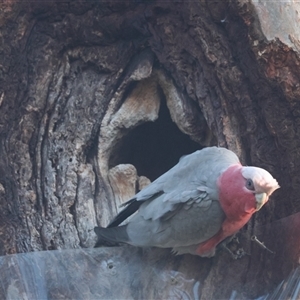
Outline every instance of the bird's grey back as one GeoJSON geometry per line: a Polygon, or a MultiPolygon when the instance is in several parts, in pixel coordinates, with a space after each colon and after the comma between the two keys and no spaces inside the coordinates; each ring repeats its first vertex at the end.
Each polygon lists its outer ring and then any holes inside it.
{"type": "Polygon", "coordinates": [[[172,211],[177,204],[186,202],[197,193],[202,191],[208,194],[210,199],[217,200],[218,198],[217,180],[221,173],[231,165],[240,163],[238,157],[231,151],[225,148],[212,147],[208,147],[181,158],[177,165],[161,176],[147,187],[138,193],[135,197],[137,201],[143,201],[149,199],[154,195],[160,193],[154,200],[148,201],[140,207],[140,211],[145,219],[156,219],[161,217],[169,211],[172,211]]]}

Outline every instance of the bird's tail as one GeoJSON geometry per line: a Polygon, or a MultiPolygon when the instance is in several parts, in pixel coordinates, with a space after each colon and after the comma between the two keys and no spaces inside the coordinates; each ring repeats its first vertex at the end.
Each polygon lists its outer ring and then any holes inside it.
{"type": "Polygon", "coordinates": [[[129,239],[126,230],[126,225],[122,226],[114,227],[111,228],[95,227],[94,230],[98,238],[97,243],[96,241],[95,247],[106,246],[116,246],[120,244],[121,243],[127,243],[129,239]]]}

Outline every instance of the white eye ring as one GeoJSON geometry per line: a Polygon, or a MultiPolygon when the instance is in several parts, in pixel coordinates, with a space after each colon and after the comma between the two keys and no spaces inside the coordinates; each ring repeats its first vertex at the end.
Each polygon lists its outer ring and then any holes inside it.
{"type": "Polygon", "coordinates": [[[247,179],[246,182],[246,188],[249,190],[254,191],[255,189],[254,184],[252,180],[253,179],[247,179]]]}

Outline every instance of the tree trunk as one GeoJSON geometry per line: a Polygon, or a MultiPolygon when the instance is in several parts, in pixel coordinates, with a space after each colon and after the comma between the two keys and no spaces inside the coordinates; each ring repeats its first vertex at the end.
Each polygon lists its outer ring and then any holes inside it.
{"type": "MultiPolygon", "coordinates": [[[[19,2],[11,0],[0,5],[1,46],[0,53],[0,134],[1,141],[0,174],[0,255],[34,251],[92,247],[95,243],[94,226],[107,224],[118,211],[118,206],[175,164],[181,156],[206,146],[217,145],[233,150],[244,164],[259,166],[266,169],[280,182],[281,188],[243,230],[240,236],[244,249],[251,254],[235,262],[227,253],[219,253],[214,259],[205,259],[191,256],[169,257],[168,269],[177,270],[202,282],[197,291],[202,299],[229,298],[233,290],[238,290],[242,298],[256,297],[270,291],[293,269],[299,258],[299,243],[293,244],[295,252],[290,252],[291,242],[286,239],[286,231],[291,229],[278,220],[300,211],[299,191],[300,147],[299,115],[300,79],[299,36],[290,18],[296,16],[297,4],[253,3],[249,0],[213,1],[119,1],[19,2]],[[249,237],[256,234],[277,251],[274,255],[252,243],[249,237]],[[290,9],[286,15],[278,15],[286,9],[290,9]],[[280,24],[276,23],[279,18],[283,18],[280,24]]],[[[165,252],[154,249],[161,257],[166,258],[165,252]]],[[[150,255],[136,252],[147,260],[150,255]]]]}

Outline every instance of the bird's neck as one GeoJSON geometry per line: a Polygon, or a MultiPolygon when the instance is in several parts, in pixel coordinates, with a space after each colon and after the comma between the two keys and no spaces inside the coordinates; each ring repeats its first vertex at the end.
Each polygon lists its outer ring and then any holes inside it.
{"type": "Polygon", "coordinates": [[[256,203],[254,193],[250,191],[245,188],[245,184],[246,180],[242,175],[242,167],[239,163],[231,166],[221,175],[218,183],[219,191],[219,196],[220,204],[226,215],[227,219],[237,223],[243,226],[249,220],[251,216],[256,210],[256,203]]]}

